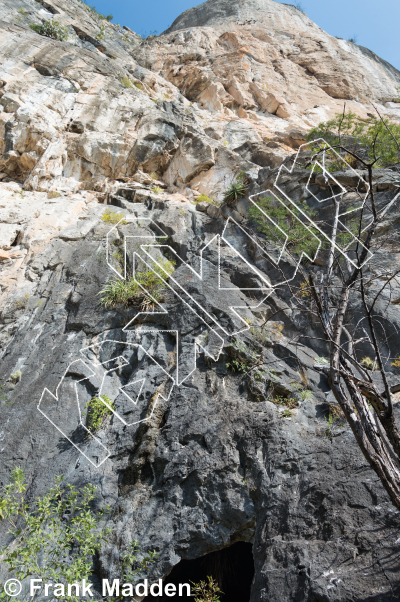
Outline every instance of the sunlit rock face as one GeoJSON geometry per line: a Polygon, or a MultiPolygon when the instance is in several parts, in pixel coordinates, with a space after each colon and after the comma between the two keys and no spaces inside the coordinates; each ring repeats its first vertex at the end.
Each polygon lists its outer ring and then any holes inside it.
{"type": "MultiPolygon", "coordinates": [[[[115,578],[120,555],[130,541],[139,539],[145,551],[156,549],[161,557],[150,569],[149,579],[165,578],[181,559],[195,559],[239,541],[252,543],[255,569],[250,602],[393,600],[399,597],[398,535],[399,520],[378,480],[364,460],[348,427],[331,439],[325,435],[328,403],[333,400],[326,377],[315,369],[316,357],[326,354],[317,325],[286,309],[291,300],[277,293],[253,312],[255,300],[241,289],[272,278],[246,234],[250,195],[271,189],[281,163],[304,143],[309,129],[346,107],[363,117],[374,111],[373,102],[383,115],[400,120],[399,72],[367,50],[328,35],[296,8],[266,0],[211,0],[182,14],[164,34],[144,40],[129,29],[106,22],[78,0],[3,0],[0,4],[0,380],[0,482],[7,483],[12,467],[21,465],[27,474],[31,498],[46,491],[54,475],[60,474],[79,487],[90,481],[97,485],[100,502],[112,504],[112,537],[95,562],[96,577],[115,578]],[[45,387],[53,394],[64,375],[68,391],[88,375],[69,367],[89,345],[101,363],[121,355],[128,361],[124,371],[115,372],[111,385],[115,395],[141,371],[149,375],[146,391],[151,406],[164,383],[143,350],[132,350],[135,332],[124,329],[138,311],[136,306],[104,308],[99,302],[102,290],[116,274],[107,263],[107,234],[113,225],[103,220],[107,208],[133,221],[115,226],[110,254],[114,266],[126,236],[161,240],[197,269],[200,248],[223,232],[228,216],[238,224],[219,253],[210,246],[204,262],[205,284],[177,265],[176,278],[210,316],[217,316],[224,326],[239,327],[231,305],[242,306],[247,323],[261,324],[270,309],[280,313],[262,344],[248,331],[245,342],[265,358],[265,369],[274,371],[276,395],[292,395],[293,385],[310,391],[290,418],[283,418],[279,406],[250,392],[241,375],[226,367],[234,348],[226,342],[218,362],[207,358],[199,342],[209,336],[208,328],[172,290],[162,302],[166,312],[151,316],[151,328],[161,331],[156,343],[147,334],[142,341],[167,376],[173,374],[176,358],[173,333],[178,330],[184,338],[180,351],[183,372],[197,366],[192,378],[152,408],[152,420],[130,427],[114,416],[107,419],[97,435],[111,455],[98,469],[72,445],[89,446],[78,427],[67,396],[52,408],[60,411],[69,441],[36,409],[45,387]],[[218,207],[228,186],[244,171],[248,182],[247,194],[233,206],[218,207]],[[54,18],[69,32],[67,41],[43,37],[29,27],[54,18]],[[218,262],[227,291],[217,290],[218,262]],[[22,379],[14,386],[9,377],[20,370],[22,379]],[[245,261],[235,262],[235,249],[241,252],[245,261]]],[[[398,211],[396,207],[379,227],[380,249],[370,266],[371,278],[379,280],[381,266],[399,265],[398,211]]],[[[296,200],[307,198],[308,172],[300,170],[286,176],[284,184],[296,200]]],[[[383,169],[374,185],[380,195],[393,194],[398,188],[397,174],[383,169]]],[[[400,329],[399,291],[376,311],[400,329]]],[[[95,378],[81,389],[83,407],[97,391],[95,378]]],[[[315,196],[324,192],[323,177],[311,181],[315,196]]],[[[393,337],[392,356],[400,355],[398,337],[393,337]]],[[[318,263],[307,267],[318,276],[318,263]]]]}

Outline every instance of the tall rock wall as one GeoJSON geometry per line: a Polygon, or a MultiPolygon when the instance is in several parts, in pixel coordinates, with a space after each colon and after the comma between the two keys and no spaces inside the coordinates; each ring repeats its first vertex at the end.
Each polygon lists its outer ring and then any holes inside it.
{"type": "MultiPolygon", "coordinates": [[[[0,400],[0,482],[6,483],[13,467],[20,464],[27,473],[30,499],[46,491],[53,476],[60,474],[79,487],[90,481],[97,486],[99,505],[110,503],[112,536],[96,561],[96,577],[114,578],[123,546],[137,538],[145,550],[156,549],[161,556],[149,571],[149,579],[165,578],[182,559],[195,559],[240,541],[252,543],[255,570],[250,601],[390,601],[399,597],[398,515],[345,425],[332,437],[326,437],[326,421],[332,396],[326,378],[316,366],[316,358],[326,353],[317,326],[293,311],[274,320],[269,334],[261,342],[249,331],[243,335],[246,346],[260,357],[278,396],[302,389],[309,391],[289,419],[266,393],[260,398],[228,364],[241,355],[225,334],[221,353],[212,362],[203,348],[214,345],[212,325],[215,318],[228,334],[244,326],[231,306],[239,306],[246,321],[260,326],[268,311],[284,309],[291,299],[275,293],[262,304],[262,284],[273,277],[242,228],[233,228],[219,250],[210,243],[224,230],[228,216],[245,227],[249,208],[247,196],[233,208],[193,202],[203,193],[221,202],[224,190],[241,171],[247,174],[250,196],[270,188],[282,160],[300,147],[311,127],[346,107],[366,117],[372,102],[393,119],[400,119],[400,104],[395,102],[400,74],[353,44],[330,37],[295,8],[268,0],[211,0],[182,14],[163,35],[142,40],[133,32],[105,21],[78,0],[4,0],[0,7],[0,400]],[[125,236],[135,245],[138,239],[170,245],[176,255],[198,270],[200,249],[210,244],[203,260],[204,280],[176,261],[175,284],[163,297],[162,312],[131,322],[139,310],[135,306],[107,308],[99,304],[100,293],[113,278],[125,236]],[[123,409],[107,418],[93,444],[77,422],[76,385],[81,409],[99,390],[102,366],[118,360],[108,386],[123,409]],[[28,26],[55,18],[70,34],[65,42],[41,36],[28,26]],[[138,406],[125,408],[120,390],[140,375],[147,382],[138,406]],[[113,228],[102,217],[107,208],[123,214],[125,221],[113,228]],[[177,364],[186,381],[171,389],[177,364]],[[62,381],[59,398],[42,397],[46,388],[53,396],[62,381]],[[180,286],[190,294],[190,299],[176,293],[180,286]],[[21,378],[15,385],[10,377],[20,370],[21,378]],[[219,271],[226,289],[219,291],[219,271]],[[144,327],[159,334],[142,333],[144,327]]],[[[399,263],[396,206],[379,234],[381,246],[370,268],[378,280],[382,265],[399,263]]],[[[286,185],[296,199],[306,199],[305,173],[300,170],[287,177],[286,185]]],[[[375,185],[382,196],[398,189],[396,178],[384,169],[375,185]]],[[[399,295],[377,309],[400,328],[399,295]]],[[[323,181],[313,181],[314,193],[322,193],[323,181]]],[[[319,275],[316,263],[307,268],[319,275]]],[[[392,352],[400,354],[397,338],[392,352]]]]}

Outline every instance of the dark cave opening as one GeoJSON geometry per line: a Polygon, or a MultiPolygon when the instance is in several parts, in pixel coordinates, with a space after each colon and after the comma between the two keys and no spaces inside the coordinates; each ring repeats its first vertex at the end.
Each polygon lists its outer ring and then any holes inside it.
{"type": "MultiPolygon", "coordinates": [[[[212,576],[224,593],[221,597],[221,602],[249,602],[251,587],[254,575],[254,562],[252,552],[252,544],[244,542],[237,542],[231,546],[193,560],[181,560],[164,580],[164,586],[171,583],[177,586],[182,583],[206,581],[208,576],[212,576]]],[[[144,601],[157,600],[167,601],[172,598],[164,595],[159,597],[147,596],[144,601]]],[[[183,596],[178,599],[184,602],[192,601],[193,597],[183,596]]]]}

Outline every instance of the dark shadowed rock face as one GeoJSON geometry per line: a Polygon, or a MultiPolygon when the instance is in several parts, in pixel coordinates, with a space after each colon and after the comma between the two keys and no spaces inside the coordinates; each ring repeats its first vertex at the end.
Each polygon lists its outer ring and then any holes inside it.
{"type": "MultiPolygon", "coordinates": [[[[110,275],[103,255],[107,225],[96,225],[84,239],[64,242],[41,256],[39,273],[44,301],[40,308],[25,312],[26,322],[18,330],[2,361],[1,373],[5,378],[19,365],[23,379],[8,396],[8,405],[2,405],[2,482],[17,463],[27,470],[31,497],[45,491],[54,475],[62,473],[68,481],[80,486],[89,481],[98,485],[99,503],[110,503],[113,509],[110,523],[114,533],[97,561],[97,576],[114,577],[121,548],[134,537],[141,541],[144,549],[157,549],[161,557],[150,573],[151,578],[165,577],[181,559],[195,559],[238,542],[252,543],[255,572],[250,601],[363,600],[392,600],[399,596],[398,535],[400,520],[377,479],[366,464],[348,427],[340,428],[332,439],[324,435],[330,391],[324,376],[314,369],[315,357],[324,353],[320,343],[306,338],[296,347],[286,337],[295,334],[319,336],[295,315],[285,321],[284,335],[273,333],[263,348],[247,333],[242,340],[264,354],[264,369],[275,368],[274,390],[283,393],[299,382],[312,392],[289,419],[282,418],[280,408],[269,401],[259,400],[247,387],[241,373],[234,373],[225,365],[234,352],[228,341],[218,362],[209,361],[200,351],[193,375],[153,407],[155,392],[161,390],[174,370],[174,338],[161,332],[156,342],[142,334],[142,345],[167,372],[161,375],[156,365],[132,346],[136,330],[122,330],[137,310],[106,311],[98,306],[97,295],[110,275]],[[97,356],[100,363],[121,355],[128,361],[112,385],[115,391],[140,373],[148,376],[148,396],[139,409],[143,416],[154,410],[150,421],[134,426],[126,426],[114,416],[105,423],[98,436],[112,455],[96,470],[35,408],[45,386],[53,393],[69,364],[81,356],[80,349],[98,344],[97,356]]],[[[170,245],[186,259],[194,262],[200,242],[222,231],[224,219],[215,221],[193,207],[183,216],[179,208],[160,204],[159,210],[145,204],[125,201],[127,209],[164,227],[170,245]]],[[[164,305],[169,314],[152,319],[151,328],[182,332],[180,366],[183,372],[191,367],[193,333],[200,337],[208,330],[170,290],[164,305]]],[[[248,306],[251,301],[232,284],[230,293],[220,293],[195,279],[189,283],[184,267],[178,268],[174,277],[187,285],[191,294],[228,329],[238,324],[228,309],[233,300],[248,306]]],[[[244,287],[254,276],[250,266],[236,262],[228,248],[222,248],[223,278],[244,287]]],[[[72,411],[60,413],[65,429],[72,441],[93,459],[97,452],[76,428],[72,411]]],[[[215,277],[217,255],[211,249],[205,259],[206,281],[215,277]]],[[[82,402],[89,399],[96,389],[96,381],[90,378],[87,387],[79,389],[82,402]]],[[[244,249],[246,241],[237,229],[230,233],[231,243],[244,249]]],[[[70,384],[82,379],[82,371],[74,367],[65,377],[70,384]]],[[[266,169],[252,191],[268,186],[270,172],[266,169]]],[[[285,184],[301,191],[301,174],[296,174],[285,184]]],[[[268,303],[275,308],[283,301],[274,296],[268,303]]],[[[72,404],[67,392],[60,403],[72,404]]]]}
{"type": "MultiPolygon", "coordinates": [[[[203,556],[235,558],[235,571],[254,578],[246,602],[392,602],[400,597],[399,534],[400,518],[345,425],[326,436],[329,405],[334,400],[326,378],[316,366],[316,358],[328,355],[318,326],[293,309],[290,294],[284,288],[264,301],[259,287],[278,275],[239,226],[226,228],[227,244],[216,247],[214,237],[223,232],[228,217],[245,226],[249,207],[248,196],[231,207],[191,202],[202,193],[221,200],[227,186],[242,172],[247,172],[251,195],[271,188],[283,158],[301,145],[309,128],[342,107],[340,99],[352,97],[363,115],[369,108],[359,103],[370,94],[380,103],[394,98],[399,77],[346,42],[330,38],[295,8],[266,0],[210,0],[180,16],[165,36],[143,40],[129,30],[106,24],[77,0],[6,0],[0,4],[0,32],[5,41],[0,50],[0,386],[0,457],[0,483],[7,484],[12,468],[20,465],[27,473],[29,501],[46,491],[56,474],[80,488],[90,481],[97,486],[99,506],[110,503],[112,536],[95,561],[95,579],[115,578],[122,550],[135,538],[145,551],[157,549],[160,558],[149,570],[150,580],[178,576],[185,581],[184,567],[201,565],[203,556]],[[110,239],[110,262],[117,269],[126,235],[129,269],[140,241],[167,244],[196,270],[200,270],[200,251],[203,247],[203,280],[178,261],[159,313],[134,319],[140,308],[133,306],[106,309],[99,304],[99,293],[115,274],[107,264],[106,237],[113,224],[104,223],[105,202],[128,219],[115,227],[110,239]],[[87,425],[86,404],[104,386],[116,406],[92,441],[79,421],[79,409],[87,425]],[[249,322],[260,326],[268,310],[281,311],[263,340],[248,330],[238,335],[246,351],[238,349],[230,335],[244,327],[232,306],[249,322]],[[33,32],[28,26],[53,17],[71,32],[68,42],[50,40],[33,32]],[[235,362],[249,362],[253,352],[266,376],[261,392],[249,384],[235,362]],[[299,405],[288,418],[272,400],[278,396],[298,397],[299,405]],[[9,377],[21,370],[21,380],[14,386],[9,377]],[[178,366],[182,384],[171,387],[178,366]],[[343,82],[342,70],[351,69],[354,76],[343,82]],[[221,326],[218,337],[211,327],[215,321],[221,326]],[[242,567],[237,549],[247,556],[242,567]]],[[[379,226],[377,251],[369,265],[378,292],[382,267],[398,265],[400,213],[396,205],[379,226]]],[[[393,284],[394,297],[376,305],[376,312],[393,325],[391,355],[400,356],[400,288],[393,284]]],[[[286,177],[282,187],[295,200],[310,200],[305,184],[311,172],[299,169],[286,177]]],[[[380,203],[398,187],[397,173],[380,169],[374,183],[380,203]]],[[[312,180],[313,194],[323,194],[323,178],[312,180]]],[[[289,275],[294,263],[285,255],[281,270],[289,275]]],[[[357,319],[361,310],[356,298],[350,310],[357,319]]],[[[341,171],[336,180],[346,185],[350,174],[341,171]]],[[[304,268],[318,276],[319,265],[310,263],[304,268]]],[[[0,530],[1,545],[9,541],[6,532],[0,530]]],[[[398,115],[398,105],[384,114],[398,115]]],[[[0,583],[7,569],[0,565],[0,583]]],[[[151,251],[161,260],[160,248],[151,251]]]]}

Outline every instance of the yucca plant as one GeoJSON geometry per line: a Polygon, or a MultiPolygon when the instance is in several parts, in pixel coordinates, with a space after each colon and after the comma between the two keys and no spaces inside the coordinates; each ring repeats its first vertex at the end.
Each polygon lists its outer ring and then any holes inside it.
{"type": "Polygon", "coordinates": [[[247,179],[244,173],[245,172],[241,172],[225,191],[224,196],[224,202],[230,205],[237,201],[241,197],[247,193],[248,185],[247,179]]]}

